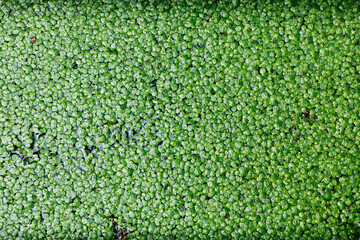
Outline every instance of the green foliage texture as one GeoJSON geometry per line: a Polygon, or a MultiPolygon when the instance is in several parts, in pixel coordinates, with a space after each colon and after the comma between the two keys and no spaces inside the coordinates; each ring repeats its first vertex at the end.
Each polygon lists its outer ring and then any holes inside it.
{"type": "Polygon", "coordinates": [[[149,239],[358,239],[360,224],[360,65],[360,1],[182,1],[83,1],[0,1],[0,239],[97,239],[102,238],[149,239]]]}

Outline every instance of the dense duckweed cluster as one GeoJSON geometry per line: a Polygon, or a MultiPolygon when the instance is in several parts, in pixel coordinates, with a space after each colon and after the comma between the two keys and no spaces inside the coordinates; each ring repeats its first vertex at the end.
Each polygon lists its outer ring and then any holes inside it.
{"type": "Polygon", "coordinates": [[[300,3],[285,1],[83,1],[1,1],[0,7],[0,236],[4,239],[17,238],[42,239],[46,238],[79,239],[116,238],[171,239],[279,239],[342,239],[359,237],[360,211],[360,74],[360,6],[358,1],[305,1],[300,3]]]}

